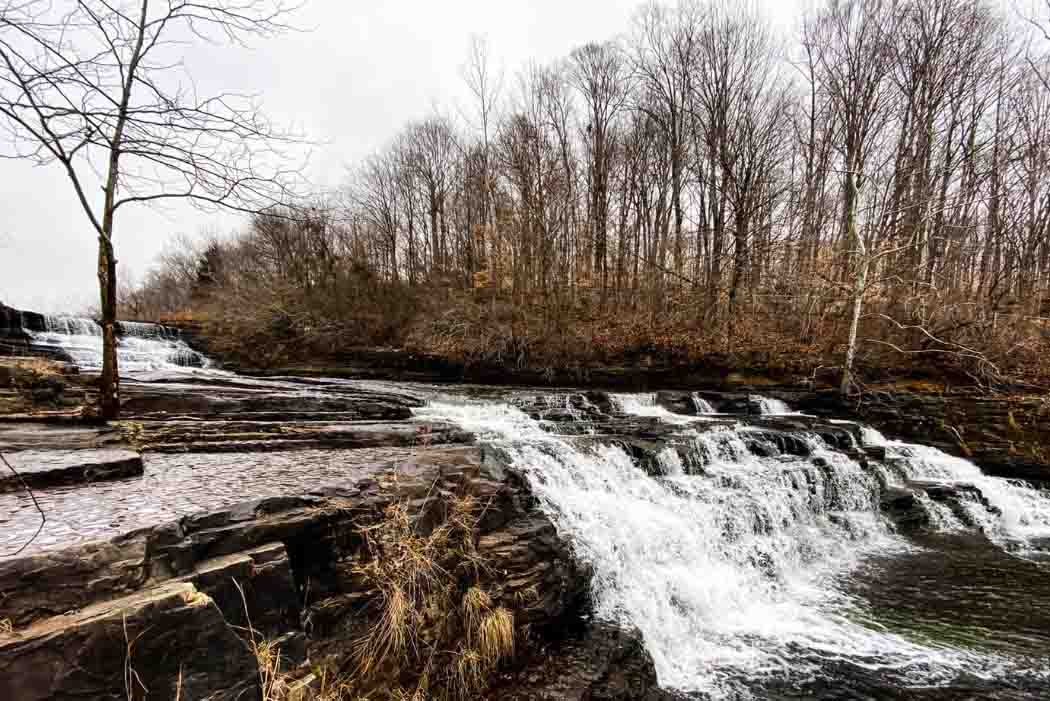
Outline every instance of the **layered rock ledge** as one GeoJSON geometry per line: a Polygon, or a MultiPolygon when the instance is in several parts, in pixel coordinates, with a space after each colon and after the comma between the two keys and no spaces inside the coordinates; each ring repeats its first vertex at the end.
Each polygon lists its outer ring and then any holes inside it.
{"type": "Polygon", "coordinates": [[[515,653],[485,694],[485,698],[622,699],[661,698],[652,664],[636,633],[590,621],[588,611],[589,574],[538,507],[522,477],[483,448],[467,447],[419,450],[413,458],[364,468],[344,484],[317,488],[305,495],[247,501],[220,511],[194,515],[115,538],[0,563],[0,617],[10,624],[10,632],[0,633],[0,698],[39,700],[176,698],[220,700],[260,698],[259,679],[252,642],[275,640],[288,664],[310,685],[312,668],[348,670],[362,626],[376,602],[377,592],[362,580],[360,565],[368,559],[367,534],[395,504],[412,514],[413,528],[424,533],[442,521],[450,497],[467,496],[480,505],[472,548],[486,564],[477,574],[494,605],[512,612],[518,638],[515,653]]]}

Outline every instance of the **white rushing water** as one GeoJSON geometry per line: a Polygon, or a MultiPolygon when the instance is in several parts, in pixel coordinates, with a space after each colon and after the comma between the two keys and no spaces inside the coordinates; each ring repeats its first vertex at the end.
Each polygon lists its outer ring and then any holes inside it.
{"type": "MultiPolygon", "coordinates": [[[[139,372],[170,369],[207,368],[209,363],[207,359],[189,347],[179,336],[177,332],[160,325],[135,322],[120,322],[117,347],[118,362],[122,372],[139,372]]],[[[100,371],[102,364],[102,328],[91,319],[61,316],[49,316],[45,318],[46,331],[31,334],[34,345],[58,349],[68,354],[79,368],[86,371],[100,371]]]]}
{"type": "MultiPolygon", "coordinates": [[[[746,684],[762,679],[804,678],[836,660],[850,660],[871,669],[889,669],[917,684],[934,684],[954,677],[962,668],[979,675],[993,674],[998,661],[960,650],[926,646],[853,622],[853,602],[837,584],[866,554],[904,552],[909,546],[879,516],[877,481],[854,461],[828,449],[816,437],[805,437],[814,458],[756,457],[747,449],[745,428],[726,427],[700,432],[683,425],[683,444],[663,449],[657,458],[666,477],[652,478],[615,444],[580,449],[569,439],[549,434],[523,412],[505,403],[442,400],[416,411],[418,420],[452,421],[501,451],[529,480],[544,509],[594,571],[593,592],[598,615],[640,629],[663,686],[725,698],[747,698],[746,684]],[[702,462],[704,475],[688,475],[684,464],[692,459],[702,462]]],[[[636,405],[618,397],[618,406],[662,417],[643,394],[636,405]]]]}

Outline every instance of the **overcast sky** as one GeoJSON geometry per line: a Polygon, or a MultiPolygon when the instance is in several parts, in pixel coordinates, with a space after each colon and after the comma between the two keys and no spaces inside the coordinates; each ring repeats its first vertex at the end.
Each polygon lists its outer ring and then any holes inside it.
{"type": "MultiPolygon", "coordinates": [[[[344,177],[345,167],[382,146],[406,121],[424,116],[435,107],[457,118],[467,99],[460,72],[472,33],[487,37],[495,60],[504,67],[508,82],[530,60],[545,62],[565,55],[580,43],[611,38],[626,31],[640,0],[532,0],[514,3],[491,0],[381,0],[309,0],[296,17],[296,24],[311,30],[255,44],[249,50],[194,47],[187,58],[195,76],[204,87],[253,92],[263,96],[265,111],[281,123],[296,125],[322,143],[311,160],[311,178],[321,186],[335,187],[344,177]]],[[[47,312],[82,310],[96,300],[96,242],[62,172],[54,166],[34,167],[25,162],[0,161],[0,301],[13,306],[47,312]]],[[[207,215],[185,207],[123,209],[114,236],[119,265],[137,277],[144,272],[167,241],[179,234],[197,236],[205,229],[229,231],[239,225],[237,217],[207,215]]],[[[777,22],[793,23],[797,0],[760,0],[777,22]]]]}

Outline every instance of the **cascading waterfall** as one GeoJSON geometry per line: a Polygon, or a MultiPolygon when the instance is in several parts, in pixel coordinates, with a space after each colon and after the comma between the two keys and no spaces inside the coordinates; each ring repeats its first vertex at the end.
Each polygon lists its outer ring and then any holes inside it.
{"type": "MultiPolygon", "coordinates": [[[[617,444],[579,446],[570,438],[549,434],[540,424],[509,404],[441,399],[417,411],[418,420],[448,420],[474,432],[525,474],[543,507],[594,572],[593,593],[598,615],[640,629],[663,686],[723,698],[744,698],[765,680],[810,680],[827,666],[843,663],[891,674],[903,684],[944,684],[964,673],[983,675],[1008,674],[1006,659],[959,649],[927,646],[856,621],[855,604],[838,583],[867,554],[904,551],[912,547],[892,530],[879,514],[879,482],[848,456],[829,450],[816,436],[801,436],[812,455],[757,457],[746,447],[746,427],[720,426],[704,432],[682,425],[681,441],[658,454],[663,477],[650,477],[617,444]],[[686,468],[691,460],[702,464],[702,475],[686,468]]],[[[647,394],[633,401],[620,394],[613,401],[620,411],[662,417],[647,394]]]]}
{"type": "MultiPolygon", "coordinates": [[[[118,322],[118,335],[117,348],[118,362],[122,372],[141,372],[165,369],[206,368],[210,361],[189,347],[179,336],[178,331],[156,324],[133,322],[118,322]]],[[[92,319],[64,316],[46,316],[45,320],[46,330],[32,334],[32,342],[37,346],[59,350],[67,354],[80,369],[90,371],[102,369],[102,328],[92,319]]]]}

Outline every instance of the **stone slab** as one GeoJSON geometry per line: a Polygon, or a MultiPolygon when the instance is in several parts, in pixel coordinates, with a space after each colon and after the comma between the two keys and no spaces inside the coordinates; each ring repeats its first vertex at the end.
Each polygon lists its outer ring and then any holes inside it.
{"type": "Polygon", "coordinates": [[[115,449],[87,449],[83,450],[25,450],[5,455],[6,459],[18,474],[13,474],[4,467],[0,475],[0,492],[17,491],[27,486],[33,489],[40,489],[118,479],[142,475],[144,470],[142,456],[137,452],[115,449]]]}

